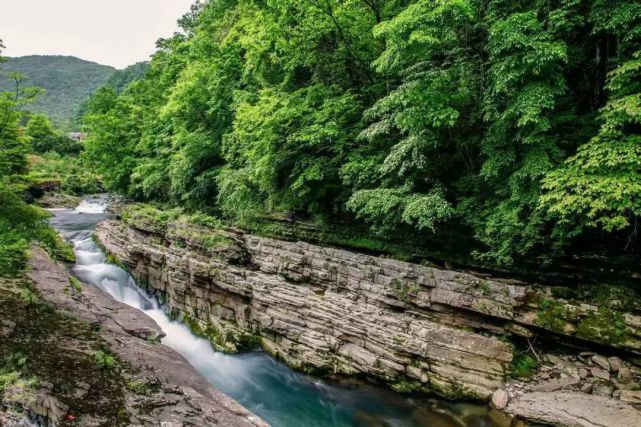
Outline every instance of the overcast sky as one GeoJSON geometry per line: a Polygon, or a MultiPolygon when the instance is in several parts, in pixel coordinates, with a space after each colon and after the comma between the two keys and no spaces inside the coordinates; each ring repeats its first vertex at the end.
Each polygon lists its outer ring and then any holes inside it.
{"type": "Polygon", "coordinates": [[[188,11],[194,0],[0,0],[0,37],[6,47],[3,56],[20,56],[37,54],[54,55],[70,55],[118,68],[123,68],[136,62],[146,60],[153,51],[157,38],[170,36],[177,28],[176,20],[188,11]]]}

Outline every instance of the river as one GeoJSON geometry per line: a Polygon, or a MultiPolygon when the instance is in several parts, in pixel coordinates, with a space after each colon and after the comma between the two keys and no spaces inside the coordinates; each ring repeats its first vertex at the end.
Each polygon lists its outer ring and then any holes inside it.
{"type": "Polygon", "coordinates": [[[53,209],[51,223],[66,239],[73,243],[76,255],[76,264],[71,267],[73,274],[83,281],[107,292],[116,299],[142,311],[155,320],[167,335],[161,341],[181,354],[215,387],[233,398],[275,427],[347,427],[352,426],[395,427],[489,427],[493,425],[484,406],[460,402],[448,402],[437,399],[402,395],[381,387],[359,383],[343,384],[317,379],[295,371],[261,351],[230,355],[214,351],[208,341],[195,336],[181,323],[170,319],[161,305],[137,285],[134,279],[123,269],[107,262],[105,254],[90,237],[97,223],[110,217],[104,197],[86,198],[76,209],[53,209]]]}

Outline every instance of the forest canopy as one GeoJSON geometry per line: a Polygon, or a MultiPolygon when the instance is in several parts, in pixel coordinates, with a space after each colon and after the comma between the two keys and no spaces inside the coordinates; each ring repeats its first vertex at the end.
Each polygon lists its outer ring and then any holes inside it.
{"type": "Polygon", "coordinates": [[[627,249],[635,247],[638,219],[641,214],[641,3],[636,0],[499,1],[495,0],[212,0],[196,4],[180,21],[182,31],[158,42],[158,48],[143,76],[119,92],[110,87],[101,88],[90,101],[83,122],[89,135],[84,155],[103,175],[108,188],[142,200],[155,200],[218,214],[233,219],[249,219],[276,213],[294,213],[325,221],[362,222],[381,235],[417,235],[438,240],[456,234],[470,240],[477,259],[505,266],[524,256],[547,259],[579,241],[603,242],[627,249]]]}

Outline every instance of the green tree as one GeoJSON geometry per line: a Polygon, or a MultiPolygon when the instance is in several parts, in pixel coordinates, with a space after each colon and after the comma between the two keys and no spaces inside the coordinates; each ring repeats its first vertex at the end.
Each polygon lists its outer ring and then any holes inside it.
{"type": "Polygon", "coordinates": [[[58,246],[57,235],[48,226],[46,222],[47,214],[39,208],[26,204],[23,198],[27,168],[26,155],[29,151],[29,146],[20,126],[20,122],[24,115],[23,108],[39,93],[38,89],[24,87],[22,77],[13,73],[11,77],[14,82],[14,92],[0,92],[0,276],[13,275],[21,271],[25,264],[28,245],[33,241],[40,241],[54,248],[58,246]]]}
{"type": "Polygon", "coordinates": [[[565,161],[562,167],[549,173],[544,182],[544,187],[547,192],[542,199],[542,205],[552,217],[558,218],[557,231],[562,235],[576,235],[592,228],[597,228],[609,232],[628,229],[632,237],[636,236],[638,219],[641,215],[641,3],[625,1],[619,2],[597,1],[591,19],[595,22],[595,32],[616,35],[616,57],[605,87],[610,95],[598,118],[601,126],[596,136],[578,148],[577,153],[565,161]]]}
{"type": "Polygon", "coordinates": [[[516,2],[493,0],[221,0],[198,3],[180,20],[181,32],[160,41],[146,72],[120,92],[104,89],[95,94],[84,120],[90,135],[84,156],[104,175],[107,187],[137,198],[156,200],[235,218],[290,213],[369,226],[384,238],[424,240],[448,248],[454,235],[459,240],[457,257],[473,254],[483,263],[503,266],[530,258],[545,260],[560,253],[579,235],[598,238],[604,230],[612,240],[632,236],[639,213],[639,66],[641,7],[635,0],[531,0],[516,2]]]}
{"type": "Polygon", "coordinates": [[[375,34],[385,41],[386,48],[375,61],[377,71],[383,75],[400,77],[394,89],[365,113],[365,118],[372,123],[360,136],[364,144],[351,154],[350,160],[343,168],[344,181],[356,189],[347,206],[360,217],[374,224],[377,229],[386,232],[405,224],[436,232],[437,224],[451,218],[454,213],[452,201],[447,198],[447,190],[454,186],[460,173],[473,167],[474,158],[470,157],[478,143],[478,113],[474,111],[474,102],[478,101],[480,61],[473,42],[475,37],[473,24],[479,12],[478,5],[471,1],[451,0],[446,1],[424,0],[413,3],[389,21],[382,22],[375,27],[375,34]]]}

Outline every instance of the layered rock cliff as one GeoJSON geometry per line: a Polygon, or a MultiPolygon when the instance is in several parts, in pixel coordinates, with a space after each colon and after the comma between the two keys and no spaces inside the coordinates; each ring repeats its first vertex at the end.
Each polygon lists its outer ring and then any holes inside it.
{"type": "Polygon", "coordinates": [[[513,356],[513,347],[504,337],[512,335],[528,338],[535,332],[543,330],[638,352],[641,348],[641,318],[632,314],[609,310],[605,314],[595,305],[573,303],[550,296],[523,283],[493,279],[300,242],[292,242],[250,235],[234,229],[214,229],[179,220],[162,227],[143,221],[125,223],[111,220],[100,223],[94,234],[103,246],[129,269],[139,282],[155,292],[173,312],[183,317],[195,330],[208,337],[222,351],[235,351],[245,344],[260,341],[263,347],[296,368],[377,378],[400,390],[430,390],[452,397],[462,396],[488,398],[494,390],[503,387],[513,356]],[[608,320],[615,315],[616,327],[608,320]]]}

